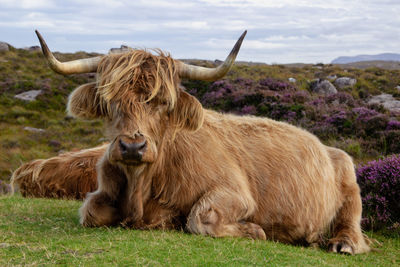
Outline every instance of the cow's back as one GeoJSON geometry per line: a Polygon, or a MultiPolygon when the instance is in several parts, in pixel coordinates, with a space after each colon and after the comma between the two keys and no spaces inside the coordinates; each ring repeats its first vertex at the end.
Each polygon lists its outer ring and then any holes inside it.
{"type": "MultiPolygon", "coordinates": [[[[291,242],[296,239],[301,239],[324,229],[329,223],[338,208],[340,196],[335,175],[335,170],[329,153],[325,146],[313,135],[306,131],[285,123],[276,121],[266,118],[259,118],[248,116],[223,115],[215,112],[208,112],[208,118],[202,130],[208,130],[212,134],[220,137],[220,144],[213,144],[218,148],[226,149],[246,178],[251,192],[258,205],[253,220],[271,232],[277,231],[278,236],[282,232],[288,233],[291,242]]],[[[314,236],[309,238],[314,240],[314,236]]]]}

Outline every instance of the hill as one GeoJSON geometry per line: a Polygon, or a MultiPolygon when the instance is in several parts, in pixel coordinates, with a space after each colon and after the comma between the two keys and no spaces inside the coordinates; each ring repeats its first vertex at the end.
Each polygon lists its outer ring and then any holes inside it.
{"type": "Polygon", "coordinates": [[[399,70],[400,68],[400,62],[398,61],[359,61],[361,62],[357,62],[342,64],[335,64],[338,66],[345,69],[354,68],[358,69],[362,69],[377,68],[389,70],[399,70]]]}
{"type": "Polygon", "coordinates": [[[400,61],[400,54],[392,53],[381,53],[383,54],[371,55],[367,55],[347,56],[342,56],[335,59],[330,63],[334,64],[344,64],[357,62],[368,61],[396,61],[396,62],[400,61]]]}

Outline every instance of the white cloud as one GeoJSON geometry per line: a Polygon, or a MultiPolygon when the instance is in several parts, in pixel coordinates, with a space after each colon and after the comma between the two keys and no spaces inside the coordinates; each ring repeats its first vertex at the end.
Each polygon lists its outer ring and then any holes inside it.
{"type": "Polygon", "coordinates": [[[239,35],[247,28],[248,33],[238,58],[244,60],[275,62],[322,62],[328,62],[338,55],[385,52],[400,52],[400,2],[393,0],[333,0],[328,2],[324,0],[218,0],[139,0],[135,1],[121,0],[77,0],[61,1],[39,0],[34,1],[0,0],[0,35],[2,40],[19,47],[37,44],[33,30],[38,28],[48,41],[50,46],[61,51],[85,50],[90,51],[107,51],[110,46],[118,46],[123,43],[133,46],[148,47],[160,47],[178,57],[188,58],[193,57],[194,51],[198,51],[195,57],[208,59],[223,58],[232,47],[239,35]]]}
{"type": "Polygon", "coordinates": [[[175,21],[170,21],[162,23],[162,25],[168,27],[168,28],[183,29],[198,30],[205,29],[209,29],[210,27],[207,23],[206,21],[184,21],[179,20],[175,21]]]}
{"type": "Polygon", "coordinates": [[[0,0],[0,7],[15,8],[30,9],[34,9],[49,8],[54,7],[54,2],[50,0],[0,0]]]}

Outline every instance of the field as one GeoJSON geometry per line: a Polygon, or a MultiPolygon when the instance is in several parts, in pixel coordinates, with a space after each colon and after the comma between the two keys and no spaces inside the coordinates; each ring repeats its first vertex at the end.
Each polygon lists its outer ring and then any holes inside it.
{"type": "Polygon", "coordinates": [[[150,231],[128,230],[121,228],[83,228],[79,225],[77,211],[81,203],[75,201],[36,199],[25,199],[14,195],[14,197],[0,197],[0,266],[14,265],[35,266],[43,265],[92,266],[108,266],[112,265],[125,266],[211,266],[323,266],[395,266],[400,264],[400,238],[396,236],[385,236],[374,233],[367,233],[370,237],[375,238],[383,244],[379,252],[373,252],[369,254],[352,256],[329,254],[322,249],[297,247],[269,241],[255,241],[247,239],[233,238],[213,239],[215,238],[190,235],[182,232],[166,231],[150,231]]]}
{"type": "MultiPolygon", "coordinates": [[[[40,199],[27,199],[17,196],[0,196],[0,266],[19,265],[66,265],[70,266],[147,265],[198,266],[210,265],[225,266],[254,265],[305,266],[309,265],[380,266],[400,265],[400,233],[399,220],[388,220],[388,224],[379,230],[367,232],[368,236],[378,241],[373,245],[381,251],[364,255],[350,256],[329,254],[320,249],[291,246],[269,241],[265,242],[233,238],[216,239],[191,235],[181,232],[143,231],[109,228],[84,229],[79,225],[78,209],[82,203],[75,201],[40,199]]],[[[313,132],[326,144],[341,148],[352,155],[358,165],[400,152],[400,117],[377,105],[368,105],[367,98],[382,93],[388,93],[399,99],[400,93],[396,86],[400,84],[400,69],[382,69],[372,66],[363,69],[329,65],[264,65],[243,63],[235,66],[225,79],[214,83],[193,81],[182,81],[188,91],[199,99],[205,107],[243,115],[265,116],[291,123],[313,132]],[[357,78],[357,83],[352,87],[345,87],[334,96],[322,96],[313,93],[310,88],[311,80],[332,76],[357,78]],[[287,78],[295,78],[297,82],[289,83],[287,78]]],[[[102,135],[103,125],[101,120],[87,121],[72,119],[66,115],[65,108],[68,95],[78,85],[94,80],[94,75],[88,74],[64,76],[53,73],[47,66],[40,52],[12,49],[8,52],[0,52],[0,183],[8,183],[12,172],[22,164],[37,158],[49,158],[65,151],[72,151],[99,145],[107,141],[102,135]],[[42,90],[36,101],[28,102],[13,98],[18,94],[30,90],[42,90]]],[[[61,61],[95,55],[80,52],[75,54],[55,54],[61,61]]],[[[400,188],[392,186],[393,196],[400,195],[400,188]]],[[[211,62],[195,61],[200,64],[211,66],[211,62]]],[[[400,216],[398,207],[392,214],[400,216]]]]}

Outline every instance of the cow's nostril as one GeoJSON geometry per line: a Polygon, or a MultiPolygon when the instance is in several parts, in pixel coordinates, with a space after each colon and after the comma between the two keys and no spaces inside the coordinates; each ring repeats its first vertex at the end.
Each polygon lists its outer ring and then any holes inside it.
{"type": "Polygon", "coordinates": [[[139,132],[136,132],[135,135],[135,137],[143,137],[143,134],[139,132]]]}
{"type": "Polygon", "coordinates": [[[119,142],[119,144],[121,152],[127,152],[128,148],[128,145],[121,140],[123,139],[120,139],[119,142]]]}
{"type": "Polygon", "coordinates": [[[140,152],[144,152],[141,150],[144,150],[146,148],[147,144],[147,142],[145,141],[141,143],[140,143],[138,147],[138,151],[140,152]]]}

